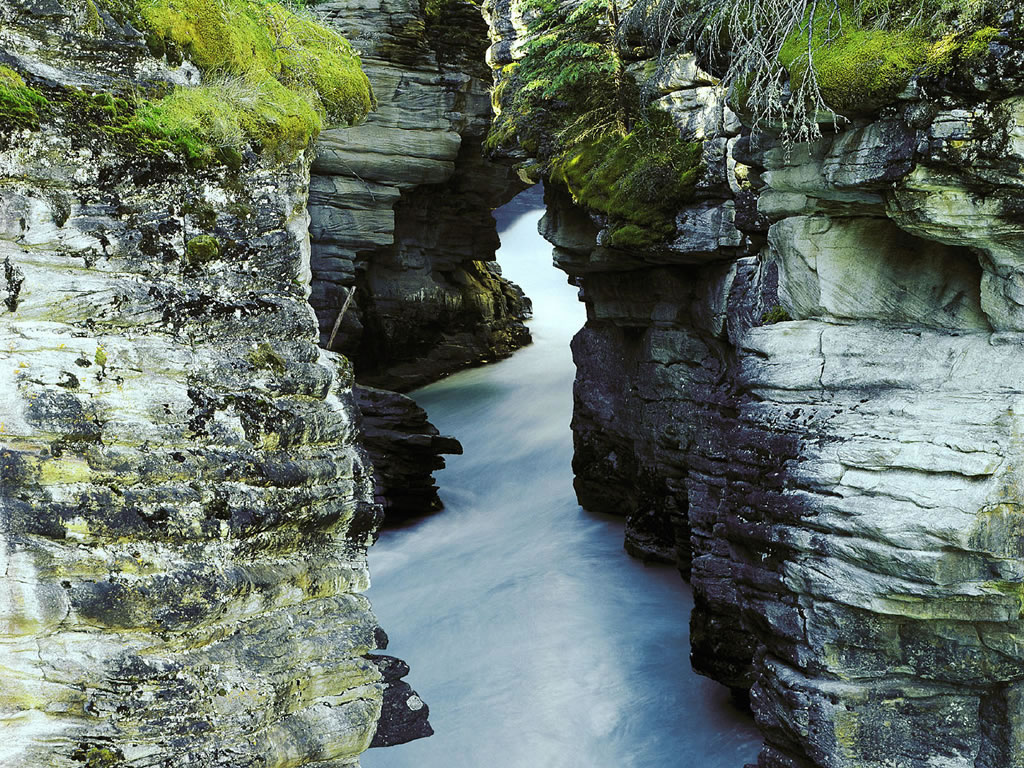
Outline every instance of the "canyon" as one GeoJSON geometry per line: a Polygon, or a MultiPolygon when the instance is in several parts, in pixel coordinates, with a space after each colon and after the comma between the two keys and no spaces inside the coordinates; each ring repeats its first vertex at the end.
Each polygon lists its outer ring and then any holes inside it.
{"type": "Polygon", "coordinates": [[[1024,541],[1019,460],[1024,336],[1024,37],[1018,12],[1007,15],[968,69],[912,77],[895,99],[798,143],[750,126],[705,62],[690,52],[641,55],[629,65],[646,98],[701,155],[692,199],[674,212],[665,243],[624,243],[608,218],[543,170],[532,144],[483,155],[493,107],[509,108],[501,83],[528,55],[530,8],[518,0],[418,4],[407,0],[326,0],[316,11],[358,49],[377,110],[321,133],[316,146],[274,163],[249,149],[200,168],[171,152],[141,152],[101,126],[126,89],[195,88],[200,70],[170,45],[161,52],[133,25],[93,0],[8,0],[0,9],[0,64],[49,101],[37,125],[8,123],[0,136],[0,530],[4,576],[0,592],[0,717],[11,734],[0,747],[0,763],[13,766],[354,766],[363,750],[429,735],[428,708],[404,679],[410,667],[379,652],[388,641],[363,593],[370,585],[366,553],[380,527],[441,508],[431,473],[462,449],[405,393],[457,371],[506,357],[529,342],[530,299],[496,267],[493,210],[546,174],[543,234],[586,306],[586,324],[574,338],[574,491],[586,511],[624,516],[628,553],[674,565],[692,585],[691,664],[751,709],[763,737],[759,768],[1021,768],[1024,764],[1024,541]]]}

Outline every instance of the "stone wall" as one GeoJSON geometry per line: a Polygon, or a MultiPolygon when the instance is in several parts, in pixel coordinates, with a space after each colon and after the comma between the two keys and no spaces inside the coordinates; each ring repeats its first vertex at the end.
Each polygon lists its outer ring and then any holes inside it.
{"type": "Polygon", "coordinates": [[[361,127],[322,134],[313,171],[311,198],[314,279],[312,302],[319,316],[322,346],[335,334],[333,347],[354,359],[358,380],[371,386],[407,391],[465,367],[505,357],[530,340],[523,321],[530,307],[518,288],[502,278],[493,257],[499,242],[491,212],[524,188],[508,167],[485,162],[481,146],[490,121],[489,72],[483,60],[488,30],[476,5],[458,0],[437,3],[429,16],[416,0],[329,0],[316,6],[360,49],[380,106],[361,127]],[[339,312],[353,289],[352,299],[339,325],[339,312]]]}
{"type": "MultiPolygon", "coordinates": [[[[426,709],[397,680],[405,665],[367,654],[387,642],[362,592],[370,585],[365,555],[379,519],[370,468],[359,442],[350,366],[342,357],[318,349],[316,319],[309,304],[308,153],[286,166],[268,164],[249,151],[236,171],[219,165],[199,170],[170,155],[140,152],[85,122],[79,104],[145,81],[187,83],[196,71],[152,58],[139,33],[103,13],[86,29],[86,4],[13,0],[0,7],[0,49],[4,63],[13,64],[51,99],[40,130],[7,131],[0,139],[0,567],[0,719],[3,723],[0,763],[13,768],[48,766],[353,766],[374,737],[387,683],[398,691],[389,721],[422,736],[426,709]],[[71,85],[85,85],[98,96],[70,92],[71,85]]],[[[399,740],[384,729],[377,742],[399,740]]]]}
{"type": "MultiPolygon", "coordinates": [[[[1019,215],[1022,198],[1024,55],[1009,31],[991,44],[983,62],[959,80],[915,82],[896,105],[809,145],[784,146],[763,133],[754,144],[708,76],[685,54],[668,60],[652,80],[653,96],[672,114],[684,138],[705,140],[705,171],[696,203],[678,213],[676,237],[664,248],[627,252],[606,247],[605,219],[579,208],[566,193],[550,188],[545,233],[555,246],[555,261],[581,284],[589,319],[574,341],[577,492],[584,506],[627,516],[626,549],[641,556],[675,560],[694,585],[693,667],[747,696],[765,739],[760,768],[1015,767],[1024,755],[1021,690],[1024,674],[1019,465],[1022,355],[1019,284],[1024,245],[1019,215]]],[[[512,62],[522,33],[514,3],[492,3],[493,64],[512,62]]]]}

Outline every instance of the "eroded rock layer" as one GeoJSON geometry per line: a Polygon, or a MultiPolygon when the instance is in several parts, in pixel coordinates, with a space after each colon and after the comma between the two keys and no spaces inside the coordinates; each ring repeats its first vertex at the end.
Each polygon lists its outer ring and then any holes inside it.
{"type": "MultiPolygon", "coordinates": [[[[648,83],[653,98],[672,115],[685,140],[704,140],[706,169],[694,204],[678,212],[675,237],[665,248],[609,248],[607,221],[550,184],[545,234],[555,245],[555,262],[581,283],[589,320],[572,345],[578,368],[574,422],[577,488],[583,506],[627,515],[627,548],[637,555],[675,560],[691,577],[696,601],[691,631],[693,667],[747,696],[765,739],[760,768],[926,768],[1014,768],[1024,764],[1024,647],[1020,441],[1024,341],[1019,290],[1024,253],[1020,212],[1024,194],[1024,57],[1014,15],[964,78],[917,83],[880,115],[855,122],[810,145],[778,146],[765,134],[756,145],[691,56],[667,61],[648,83]]],[[[499,67],[514,61],[522,34],[515,3],[495,3],[491,60],[499,67]]]]}
{"type": "MultiPolygon", "coordinates": [[[[6,129],[0,137],[0,692],[0,763],[11,768],[50,766],[354,766],[375,735],[386,686],[401,688],[402,668],[384,675],[367,653],[387,643],[362,592],[369,586],[366,552],[379,518],[371,472],[360,445],[348,361],[318,348],[316,320],[309,303],[308,152],[284,167],[245,152],[236,170],[218,164],[198,169],[167,153],[133,150],[129,141],[87,123],[90,102],[106,107],[128,82],[187,82],[190,65],[174,68],[151,56],[140,34],[103,13],[86,29],[86,4],[14,2],[3,5],[0,50],[50,100],[39,127],[6,129]],[[70,92],[83,83],[99,95],[70,92]]],[[[385,728],[377,736],[384,744],[402,739],[385,728]]]]}
{"type": "Polygon", "coordinates": [[[330,0],[317,6],[359,47],[380,106],[362,126],[322,134],[311,190],[314,290],[312,301],[320,320],[321,343],[352,357],[360,383],[406,392],[466,366],[504,357],[530,340],[523,321],[530,307],[517,287],[503,279],[493,257],[499,242],[490,212],[524,188],[507,167],[484,161],[481,147],[490,119],[490,76],[483,59],[488,31],[476,5],[462,0],[444,0],[424,10],[412,0],[359,3],[348,0],[330,0]]]}
{"type": "Polygon", "coordinates": [[[410,398],[399,393],[357,385],[353,391],[362,419],[361,427],[362,443],[373,463],[375,484],[375,499],[383,508],[385,523],[396,524],[443,508],[432,473],[445,467],[444,454],[462,454],[462,446],[456,438],[440,435],[438,429],[428,421],[427,413],[410,398]]]}

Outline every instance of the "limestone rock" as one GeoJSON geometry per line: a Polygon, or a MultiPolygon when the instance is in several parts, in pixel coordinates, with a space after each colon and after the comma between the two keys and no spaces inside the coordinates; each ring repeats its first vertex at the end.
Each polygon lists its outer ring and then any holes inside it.
{"type": "Polygon", "coordinates": [[[238,169],[189,167],[180,157],[142,152],[82,123],[65,86],[185,82],[188,67],[175,70],[149,56],[137,33],[102,15],[103,34],[81,32],[85,3],[19,1],[0,5],[2,55],[53,98],[41,130],[7,131],[0,139],[0,611],[0,764],[12,768],[92,766],[188,766],[233,768],[314,765],[330,768],[353,766],[374,737],[388,681],[367,654],[384,641],[363,591],[370,585],[365,553],[381,515],[373,499],[373,478],[358,432],[350,366],[344,358],[318,349],[316,319],[309,304],[308,155],[287,166],[271,165],[247,151],[238,169]]]}
{"type": "Polygon", "coordinates": [[[443,506],[438,495],[432,472],[444,468],[443,454],[462,454],[462,445],[454,438],[440,435],[437,429],[427,421],[427,413],[410,398],[394,392],[361,386],[354,388],[355,399],[362,417],[361,431],[363,444],[373,464],[376,502],[382,506],[386,523],[397,524],[409,518],[440,510],[443,506]]]}
{"type": "MultiPolygon", "coordinates": [[[[576,486],[581,505],[626,516],[626,549],[639,556],[673,559],[691,580],[696,604],[691,619],[692,666],[746,696],[765,738],[758,768],[1018,768],[1024,751],[1021,688],[1024,671],[1019,459],[1024,358],[1021,219],[1024,46],[1009,26],[972,73],[921,83],[894,106],[811,143],[788,147],[764,134],[754,143],[717,111],[721,96],[685,55],[663,66],[638,61],[633,71],[654,73],[648,85],[687,135],[705,137],[705,156],[717,159],[696,203],[678,213],[680,246],[700,258],[668,260],[662,251],[617,253],[603,247],[599,217],[575,207],[569,196],[550,190],[544,234],[555,246],[556,263],[579,282],[589,319],[572,344],[577,368],[574,419],[576,486]]],[[[495,60],[514,48],[514,4],[492,3],[495,60]]]]}
{"type": "Polygon", "coordinates": [[[334,348],[352,357],[360,382],[405,392],[467,366],[505,357],[530,340],[523,322],[529,307],[518,288],[502,278],[493,256],[499,242],[491,212],[523,188],[507,167],[485,162],[481,145],[490,121],[489,74],[482,57],[488,31],[476,5],[462,0],[440,3],[440,16],[431,19],[414,0],[366,3],[349,0],[330,0],[317,6],[362,50],[364,66],[378,96],[379,107],[361,127],[323,133],[313,171],[311,204],[314,277],[312,303],[318,314],[323,345],[334,335],[334,348]],[[339,313],[353,287],[352,301],[339,323],[339,313]]]}

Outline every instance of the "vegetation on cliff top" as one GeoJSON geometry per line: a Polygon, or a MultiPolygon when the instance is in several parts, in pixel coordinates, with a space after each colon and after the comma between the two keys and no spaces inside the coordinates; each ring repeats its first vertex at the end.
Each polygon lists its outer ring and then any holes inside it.
{"type": "Polygon", "coordinates": [[[674,217],[681,204],[690,201],[702,166],[702,143],[680,142],[678,129],[666,113],[652,110],[647,120],[640,121],[633,130],[624,134],[612,130],[599,138],[581,142],[569,148],[553,160],[550,179],[565,185],[575,199],[611,217],[614,224],[607,244],[616,247],[647,247],[654,246],[672,236],[675,230],[674,217]]]}
{"type": "Polygon", "coordinates": [[[173,145],[195,162],[204,163],[235,155],[245,144],[254,143],[275,160],[291,160],[329,123],[354,123],[374,107],[374,97],[357,55],[343,37],[314,18],[273,0],[98,0],[116,17],[129,20],[145,31],[151,51],[173,63],[187,56],[203,73],[203,82],[195,88],[177,88],[159,98],[141,99],[133,110],[116,121],[116,131],[147,136],[159,146],[173,145]]]}
{"type": "Polygon", "coordinates": [[[872,111],[894,100],[915,74],[944,71],[983,55],[996,34],[1000,17],[1013,6],[1015,0],[640,0],[626,17],[626,27],[644,32],[650,42],[663,47],[681,42],[693,48],[708,61],[722,63],[725,85],[734,87],[734,102],[748,115],[756,129],[772,123],[797,140],[817,136],[819,121],[872,111]]]}
{"type": "Polygon", "coordinates": [[[554,0],[527,0],[521,5],[531,37],[526,41],[523,60],[502,70],[493,96],[497,114],[488,143],[493,148],[517,143],[535,157],[553,182],[563,184],[578,202],[607,216],[613,247],[655,246],[674,232],[674,213],[683,204],[691,200],[702,165],[702,144],[684,142],[667,114],[647,106],[638,86],[627,74],[625,56],[618,35],[618,11],[616,0],[586,0],[570,5],[554,0]]]}

